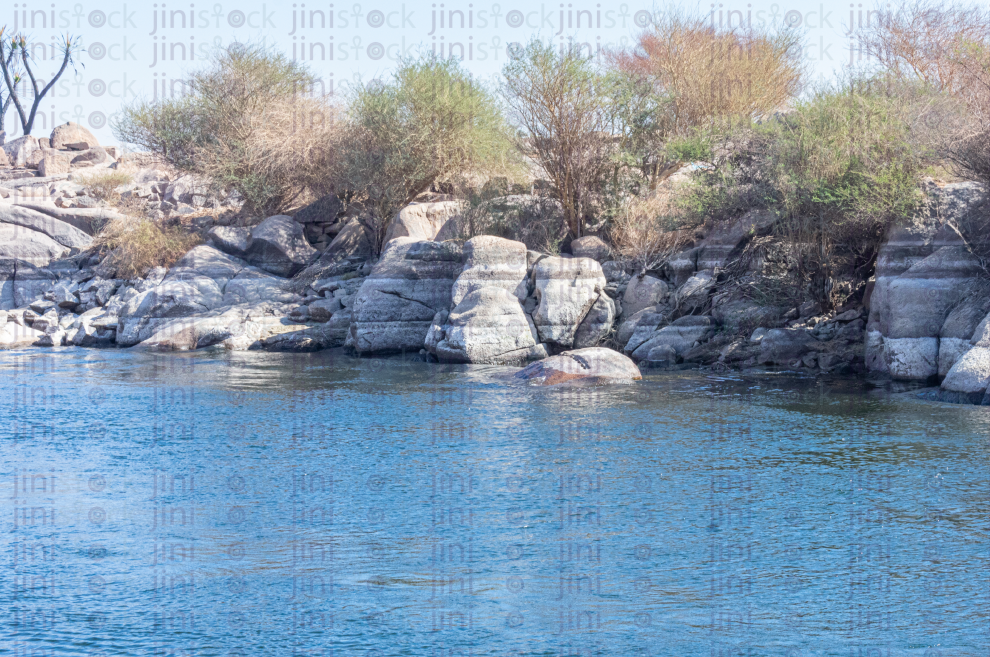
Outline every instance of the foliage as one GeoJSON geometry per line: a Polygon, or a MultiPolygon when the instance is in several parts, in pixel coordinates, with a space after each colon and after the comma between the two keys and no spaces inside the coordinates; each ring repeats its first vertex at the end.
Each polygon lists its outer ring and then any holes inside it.
{"type": "Polygon", "coordinates": [[[555,47],[533,40],[503,67],[503,90],[515,120],[528,134],[523,146],[526,154],[537,164],[551,184],[554,197],[560,201],[572,237],[581,237],[586,222],[592,219],[602,203],[603,192],[615,175],[613,136],[617,105],[607,92],[610,85],[608,78],[577,50],[558,51],[555,47]]]}
{"type": "Polygon", "coordinates": [[[940,96],[918,85],[875,84],[876,80],[850,80],[843,85],[818,89],[807,99],[797,103],[792,112],[735,132],[715,148],[710,169],[698,173],[687,205],[699,220],[723,221],[753,208],[766,208],[777,214],[777,233],[791,249],[796,278],[808,285],[812,298],[828,307],[831,281],[836,275],[854,273],[866,279],[871,272],[881,240],[892,223],[913,215],[921,201],[920,180],[923,173],[938,161],[929,137],[940,109],[951,111],[940,104],[940,96]]]}
{"type": "Polygon", "coordinates": [[[119,140],[151,151],[180,170],[206,176],[220,189],[234,189],[244,198],[249,213],[273,214],[291,208],[311,187],[323,185],[335,155],[334,109],[322,98],[306,97],[315,82],[313,76],[301,65],[261,46],[243,46],[217,51],[207,67],[191,75],[185,96],[151,102],[142,101],[125,108],[111,126],[119,140]]]}
{"type": "Polygon", "coordinates": [[[805,68],[793,53],[802,45],[796,32],[713,28],[707,18],[697,18],[675,11],[653,24],[639,36],[635,48],[614,54],[612,62],[623,81],[618,98],[622,150],[629,162],[637,167],[652,190],[682,163],[697,158],[699,147],[704,150],[700,135],[724,132],[736,123],[748,124],[750,120],[780,110],[798,94],[805,68]]]}
{"type": "Polygon", "coordinates": [[[363,216],[376,240],[376,252],[380,250],[390,220],[404,206],[438,182],[457,183],[472,175],[500,173],[515,166],[509,128],[495,98],[455,60],[429,56],[414,60],[404,60],[387,83],[360,87],[350,100],[347,125],[336,187],[355,195],[371,212],[363,216]]]}
{"type": "Polygon", "coordinates": [[[166,226],[152,219],[129,217],[123,217],[110,220],[95,237],[94,244],[110,251],[103,264],[116,270],[116,277],[131,278],[144,276],[153,267],[169,267],[202,240],[199,236],[184,229],[180,226],[166,226]]]}
{"type": "MultiPolygon", "coordinates": [[[[81,42],[67,34],[63,36],[57,46],[62,59],[59,69],[42,88],[32,68],[32,53],[37,43],[30,43],[27,36],[21,33],[8,34],[7,26],[2,26],[0,30],[0,69],[6,89],[6,99],[0,93],[0,126],[2,126],[5,115],[11,104],[15,106],[24,136],[30,134],[41,102],[65,71],[69,64],[75,65],[74,56],[81,50],[81,42]],[[31,105],[26,107],[27,98],[20,98],[24,92],[21,82],[30,81],[31,105]]],[[[55,43],[51,46],[54,52],[55,43]]]]}
{"type": "Polygon", "coordinates": [[[88,188],[92,196],[104,201],[113,202],[120,199],[116,189],[120,186],[132,182],[132,178],[129,174],[109,169],[82,176],[76,176],[74,181],[88,188]]]}

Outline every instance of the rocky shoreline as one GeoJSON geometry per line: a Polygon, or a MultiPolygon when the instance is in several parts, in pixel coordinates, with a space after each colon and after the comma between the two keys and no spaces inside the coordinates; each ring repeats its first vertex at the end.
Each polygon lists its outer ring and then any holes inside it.
{"type": "MultiPolygon", "coordinates": [[[[517,365],[541,360],[537,382],[632,380],[639,369],[778,367],[795,371],[877,376],[939,384],[926,398],[963,403],[990,404],[990,288],[982,262],[970,250],[956,227],[967,213],[984,212],[984,193],[974,184],[930,185],[931,212],[889,234],[878,255],[876,276],[851,292],[845,305],[825,313],[811,301],[788,309],[759,301],[748,290],[762,262],[742,257],[754,240],[770,234],[771,219],[753,211],[699,235],[660,272],[638,273],[612,257],[608,245],[595,236],[572,241],[566,254],[537,253],[520,242],[493,236],[453,239],[464,204],[437,193],[405,208],[392,222],[381,257],[372,259],[371,238],[353,210],[331,196],[289,215],[274,215],[251,227],[231,224],[220,210],[232,200],[211,198],[201,180],[169,174],[139,154],[118,156],[70,126],[74,134],[43,140],[33,149],[26,138],[2,145],[11,166],[0,171],[0,348],[76,346],[180,351],[209,348],[305,352],[342,346],[358,355],[411,354],[436,361],[517,365]],[[204,238],[169,268],[154,268],[141,278],[121,278],[93,240],[102,225],[120,214],[93,198],[75,178],[95,167],[131,171],[133,181],[116,189],[121,196],[142,203],[148,212],[180,222],[204,238]],[[564,364],[583,363],[576,371],[564,364]]],[[[538,199],[519,194],[501,201],[523,207],[538,199]]]]}

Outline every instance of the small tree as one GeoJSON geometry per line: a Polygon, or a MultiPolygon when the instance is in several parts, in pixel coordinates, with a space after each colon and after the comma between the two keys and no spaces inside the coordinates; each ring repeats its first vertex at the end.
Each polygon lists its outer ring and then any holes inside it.
{"type": "Polygon", "coordinates": [[[592,217],[597,202],[613,171],[613,132],[616,106],[608,92],[609,82],[580,51],[569,49],[561,54],[552,46],[534,39],[503,68],[504,92],[515,119],[528,135],[523,147],[542,170],[552,185],[553,194],[560,201],[572,237],[582,237],[585,222],[592,217]]]}
{"type": "Polygon", "coordinates": [[[786,31],[773,33],[750,30],[714,28],[707,20],[673,12],[639,35],[635,49],[612,54],[612,62],[627,79],[620,109],[622,128],[622,148],[654,190],[659,182],[682,164],[683,148],[671,148],[672,141],[682,144],[698,133],[723,132],[735,122],[746,122],[781,109],[800,91],[804,68],[794,53],[801,43],[797,33],[786,31]]]}
{"type": "Polygon", "coordinates": [[[53,87],[70,63],[74,63],[73,57],[80,47],[78,40],[66,34],[59,48],[63,59],[58,71],[44,87],[39,87],[39,83],[31,66],[30,45],[26,36],[17,32],[8,37],[6,26],[0,28],[0,63],[8,96],[0,107],[0,127],[11,102],[16,108],[25,136],[31,133],[36,115],[42,99],[53,87]],[[26,99],[22,100],[19,86],[25,73],[30,81],[33,100],[29,109],[25,109],[26,99]]]}
{"type": "Polygon", "coordinates": [[[458,182],[471,175],[501,173],[515,166],[509,128],[494,97],[455,60],[428,56],[402,62],[388,82],[359,87],[350,101],[345,145],[340,148],[341,163],[338,189],[351,191],[370,210],[361,217],[374,238],[376,252],[380,252],[390,220],[399,210],[437,182],[458,182]]]}

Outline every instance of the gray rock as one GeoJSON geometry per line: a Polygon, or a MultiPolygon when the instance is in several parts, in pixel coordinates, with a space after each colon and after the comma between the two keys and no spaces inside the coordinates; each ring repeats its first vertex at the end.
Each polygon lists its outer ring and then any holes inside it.
{"type": "Polygon", "coordinates": [[[886,369],[893,378],[901,380],[926,380],[938,374],[938,362],[939,342],[938,338],[897,338],[883,337],[883,354],[886,369]]]}
{"type": "Polygon", "coordinates": [[[431,203],[412,203],[401,210],[392,220],[384,238],[385,244],[398,237],[409,237],[418,241],[435,239],[442,228],[453,217],[463,211],[465,204],[460,201],[443,201],[431,203]]]}
{"type": "Polygon", "coordinates": [[[584,257],[603,262],[608,258],[611,253],[611,248],[602,240],[595,236],[585,236],[574,240],[570,244],[571,251],[574,257],[584,257]]]}
{"type": "MultiPolygon", "coordinates": [[[[524,313],[517,297],[502,287],[482,287],[467,294],[453,310],[442,327],[443,338],[436,342],[435,353],[440,360],[492,364],[514,364],[540,357],[546,350],[537,350],[538,340],[537,333],[531,319],[524,313]]],[[[429,335],[423,342],[429,342],[429,335]]]]}
{"type": "Polygon", "coordinates": [[[627,384],[642,378],[639,368],[627,357],[614,351],[599,347],[569,351],[532,363],[513,375],[514,379],[534,385],[595,385],[612,383],[627,384]]]}
{"type": "Polygon", "coordinates": [[[421,349],[434,317],[439,310],[449,308],[453,283],[461,270],[460,254],[443,243],[419,241],[406,237],[399,237],[389,242],[371,273],[364,281],[354,300],[352,322],[349,330],[348,345],[359,353],[417,352],[421,349]]]}
{"type": "Polygon", "coordinates": [[[651,336],[665,319],[665,314],[658,312],[658,306],[651,306],[640,310],[621,323],[616,333],[616,343],[628,354],[651,336]],[[632,340],[634,336],[638,336],[636,340],[632,340]]]}
{"type": "Polygon", "coordinates": [[[7,224],[29,229],[36,232],[42,233],[64,247],[82,250],[89,248],[92,243],[92,238],[82,231],[58,219],[24,207],[0,205],[0,224],[7,224]]]}
{"type": "Polygon", "coordinates": [[[194,196],[198,196],[207,195],[209,188],[209,182],[192,175],[188,174],[179,177],[174,181],[170,182],[166,188],[163,197],[163,202],[170,203],[172,208],[180,206],[178,204],[191,204],[194,196]]]}
{"type": "Polygon", "coordinates": [[[45,334],[32,328],[24,326],[16,322],[9,322],[0,327],[0,350],[23,348],[34,344],[45,334]]]}
{"type": "Polygon", "coordinates": [[[611,330],[616,316],[615,302],[605,294],[601,294],[586,315],[579,325],[574,337],[574,347],[579,349],[598,346],[604,340],[611,330]]]}
{"type": "Polygon", "coordinates": [[[977,394],[982,398],[990,383],[990,348],[982,347],[973,347],[952,366],[942,383],[941,388],[945,390],[969,394],[977,394]]]}
{"type": "Polygon", "coordinates": [[[760,342],[760,353],[757,360],[761,364],[769,364],[786,365],[802,357],[807,353],[817,349],[818,341],[808,329],[774,329],[768,330],[760,342]]]}
{"type": "Polygon", "coordinates": [[[339,300],[335,298],[315,300],[309,304],[308,309],[309,316],[315,321],[320,322],[329,322],[332,316],[343,308],[339,300]]]}
{"type": "Polygon", "coordinates": [[[471,292],[487,287],[498,287],[504,289],[521,301],[525,300],[528,294],[527,281],[527,261],[525,244],[493,236],[479,236],[469,240],[464,244],[463,251],[465,259],[464,269],[455,282],[452,289],[452,305],[457,306],[471,292]]]}
{"type": "Polygon", "coordinates": [[[663,303],[669,295],[669,287],[666,282],[648,275],[634,275],[629,280],[624,294],[622,298],[624,316],[631,317],[643,309],[663,303]]]}
{"type": "Polygon", "coordinates": [[[645,366],[656,369],[666,369],[676,364],[678,359],[678,355],[674,348],[669,345],[663,344],[651,349],[643,363],[645,366]]]}
{"type": "Polygon", "coordinates": [[[707,302],[709,291],[714,283],[711,271],[702,270],[697,272],[686,281],[677,291],[675,296],[678,309],[683,312],[690,312],[702,307],[707,302]]]}
{"type": "Polygon", "coordinates": [[[311,247],[303,234],[302,226],[286,215],[276,215],[266,219],[251,230],[251,239],[244,258],[249,262],[264,270],[282,277],[290,277],[301,271],[317,257],[317,251],[311,247]]]}
{"type": "Polygon", "coordinates": [[[67,149],[69,144],[85,143],[87,148],[100,145],[98,141],[95,137],[88,129],[81,125],[73,122],[70,122],[53,127],[50,137],[50,144],[52,149],[67,149]]]}
{"type": "Polygon", "coordinates": [[[33,160],[38,159],[40,148],[37,137],[26,135],[5,143],[0,146],[5,153],[10,165],[17,167],[27,167],[33,160]]]}
{"type": "Polygon", "coordinates": [[[539,261],[532,270],[535,281],[535,294],[540,304],[532,315],[541,341],[567,347],[572,346],[579,325],[593,305],[604,291],[607,283],[598,262],[588,258],[570,258],[548,257],[539,261]]]}
{"type": "Polygon", "coordinates": [[[71,161],[71,165],[77,165],[81,163],[100,164],[107,161],[109,157],[105,149],[99,146],[94,146],[81,152],[73,157],[71,161]]]}
{"type": "Polygon", "coordinates": [[[259,347],[266,351],[289,352],[311,352],[341,346],[342,342],[339,335],[339,330],[327,323],[296,331],[282,333],[261,340],[259,347]]]}
{"type": "Polygon", "coordinates": [[[215,226],[208,231],[207,236],[213,241],[217,248],[226,253],[239,257],[245,256],[251,239],[251,229],[244,227],[222,226],[215,226]]]}
{"type": "Polygon", "coordinates": [[[706,341],[711,331],[710,320],[706,317],[695,317],[693,318],[680,318],[692,320],[678,324],[672,324],[657,331],[647,340],[631,352],[632,359],[638,362],[647,358],[652,349],[662,346],[670,346],[679,357],[683,357],[696,343],[706,341]]]}

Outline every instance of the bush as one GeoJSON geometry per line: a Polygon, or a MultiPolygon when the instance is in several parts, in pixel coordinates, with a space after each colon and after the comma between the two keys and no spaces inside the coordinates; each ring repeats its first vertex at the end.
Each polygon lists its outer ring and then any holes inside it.
{"type": "Polygon", "coordinates": [[[108,169],[97,172],[75,176],[73,181],[83,186],[89,188],[91,195],[101,200],[113,203],[119,201],[120,197],[116,190],[119,186],[132,182],[132,177],[128,174],[114,170],[108,169]]]}
{"type": "Polygon", "coordinates": [[[201,242],[201,238],[197,235],[188,232],[180,226],[165,226],[155,220],[127,217],[110,220],[95,237],[94,244],[110,251],[102,266],[112,267],[116,272],[116,276],[122,278],[134,278],[143,276],[154,267],[170,267],[189,250],[201,242]]]}
{"type": "Polygon", "coordinates": [[[125,108],[112,125],[114,133],[122,142],[149,150],[182,171],[198,174],[210,179],[218,190],[234,189],[245,199],[246,212],[267,215],[285,211],[299,201],[313,187],[326,187],[326,177],[332,175],[336,144],[333,108],[321,98],[306,98],[315,80],[304,67],[280,54],[255,45],[217,51],[207,68],[192,74],[186,88],[189,93],[182,98],[138,103],[125,108]]]}
{"type": "Polygon", "coordinates": [[[509,128],[494,97],[454,60],[427,56],[420,59],[403,61],[387,83],[359,88],[349,102],[347,129],[336,186],[361,201],[370,212],[363,216],[375,238],[375,251],[379,252],[390,221],[401,208],[437,183],[464,183],[469,176],[503,173],[516,167],[509,128]]]}
{"type": "Polygon", "coordinates": [[[663,267],[672,255],[684,249],[692,239],[694,225],[686,214],[679,206],[673,190],[661,188],[646,198],[635,198],[623,206],[613,219],[610,234],[611,241],[618,254],[640,271],[657,270],[663,267]]]}
{"type": "Polygon", "coordinates": [[[965,112],[954,116],[954,121],[941,124],[940,150],[951,170],[961,177],[978,181],[990,188],[990,84],[990,12],[983,6],[943,5],[924,0],[901,4],[896,11],[885,12],[878,26],[867,35],[864,42],[865,49],[893,79],[921,84],[955,99],[965,112]]]}
{"type": "Polygon", "coordinates": [[[940,103],[941,96],[916,85],[880,83],[876,80],[852,80],[840,86],[820,89],[795,105],[794,111],[729,135],[714,150],[711,169],[697,173],[688,204],[698,220],[723,221],[753,208],[766,208],[777,215],[777,233],[791,251],[793,273],[801,284],[808,284],[811,297],[827,308],[832,305],[831,289],[834,277],[846,275],[865,280],[872,273],[879,247],[891,223],[912,216],[922,200],[920,184],[922,175],[940,161],[931,147],[931,132],[937,130],[939,108],[952,112],[940,103]]]}
{"type": "Polygon", "coordinates": [[[613,63],[625,79],[620,96],[620,112],[623,151],[629,163],[637,167],[652,189],[683,162],[698,159],[705,149],[704,140],[699,140],[699,134],[722,133],[734,123],[748,124],[751,119],[780,110],[799,93],[805,71],[798,57],[792,55],[801,45],[797,33],[713,28],[707,18],[694,18],[673,11],[642,33],[634,49],[613,55],[613,63]]]}

